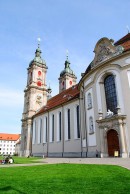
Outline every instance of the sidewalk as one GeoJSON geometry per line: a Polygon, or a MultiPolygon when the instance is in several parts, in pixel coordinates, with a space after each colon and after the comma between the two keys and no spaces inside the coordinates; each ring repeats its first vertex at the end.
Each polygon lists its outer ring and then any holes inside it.
{"type": "Polygon", "coordinates": [[[96,164],[103,165],[101,164],[112,165],[116,165],[121,166],[130,170],[130,158],[46,158],[42,159],[38,159],[39,163],[22,164],[10,164],[0,165],[0,169],[2,167],[9,167],[26,166],[32,166],[48,164],[66,163],[85,164],[96,164]]]}
{"type": "Polygon", "coordinates": [[[98,164],[102,165],[100,164],[112,165],[116,165],[121,166],[130,170],[130,158],[45,158],[47,159],[43,160],[49,164],[62,163],[69,163],[84,164],[98,164]]]}

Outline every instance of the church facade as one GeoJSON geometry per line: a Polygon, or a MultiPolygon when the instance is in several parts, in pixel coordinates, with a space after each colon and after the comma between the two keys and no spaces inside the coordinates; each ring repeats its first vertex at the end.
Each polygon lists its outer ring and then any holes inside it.
{"type": "Polygon", "coordinates": [[[93,60],[89,65],[83,74],[78,84],[76,84],[76,76],[70,67],[70,63],[67,56],[64,69],[60,74],[59,81],[59,94],[51,98],[51,88],[46,86],[46,79],[47,67],[45,62],[41,57],[41,51],[39,47],[36,51],[34,60],[31,61],[28,70],[28,77],[27,86],[25,90],[24,103],[24,108],[22,120],[21,150],[21,154],[26,156],[31,154],[35,156],[60,157],[112,157],[117,156],[124,157],[129,157],[130,149],[130,91],[130,32],[128,34],[115,43],[112,39],[104,38],[100,39],[97,43],[94,50],[95,55],[93,60]]]}

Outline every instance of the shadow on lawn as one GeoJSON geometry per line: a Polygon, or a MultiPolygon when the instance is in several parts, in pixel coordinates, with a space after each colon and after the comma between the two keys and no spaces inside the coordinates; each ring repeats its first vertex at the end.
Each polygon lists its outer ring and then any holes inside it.
{"type": "Polygon", "coordinates": [[[16,191],[21,194],[25,194],[25,193],[17,189],[10,186],[5,186],[7,187],[0,188],[0,191],[12,191],[10,190],[15,191],[16,191]]]}

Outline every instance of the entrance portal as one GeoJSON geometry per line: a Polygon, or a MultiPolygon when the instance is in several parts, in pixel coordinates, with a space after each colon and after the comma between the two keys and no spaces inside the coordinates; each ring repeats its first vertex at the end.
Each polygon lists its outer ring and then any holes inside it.
{"type": "Polygon", "coordinates": [[[108,150],[108,154],[110,157],[114,157],[114,152],[117,151],[118,151],[118,154],[120,152],[119,143],[118,135],[117,131],[116,131],[112,129],[108,131],[107,134],[107,138],[108,150]]]}

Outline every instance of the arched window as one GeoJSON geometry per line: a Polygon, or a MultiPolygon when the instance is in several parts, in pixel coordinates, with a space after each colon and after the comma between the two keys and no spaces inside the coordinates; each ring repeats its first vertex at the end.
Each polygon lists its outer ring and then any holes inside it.
{"type": "Polygon", "coordinates": [[[87,100],[88,105],[88,109],[92,108],[92,102],[91,93],[88,93],[87,100]]]}
{"type": "Polygon", "coordinates": [[[116,89],[114,75],[109,75],[104,79],[104,83],[105,93],[106,99],[107,111],[109,110],[113,112],[115,114],[117,113],[117,109],[116,111],[117,105],[117,100],[116,89]]]}
{"type": "Polygon", "coordinates": [[[92,134],[94,133],[94,131],[93,118],[91,117],[89,117],[89,133],[92,134]]]}

